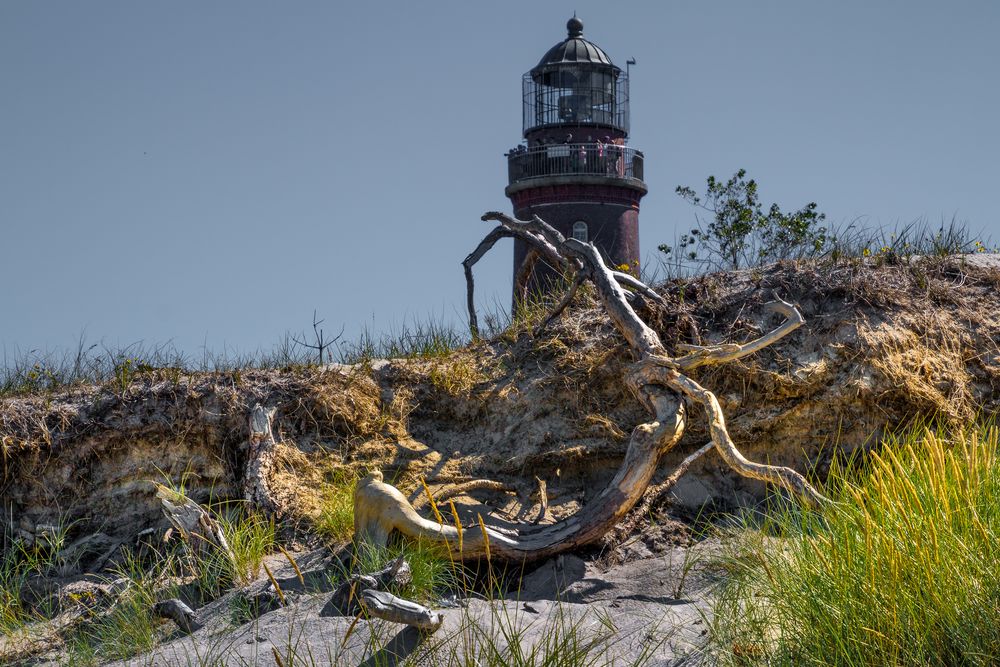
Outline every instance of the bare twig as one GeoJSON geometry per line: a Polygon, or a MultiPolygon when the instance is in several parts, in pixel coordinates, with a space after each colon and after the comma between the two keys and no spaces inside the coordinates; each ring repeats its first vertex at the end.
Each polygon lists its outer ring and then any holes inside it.
{"type": "Polygon", "coordinates": [[[327,351],[340,340],[344,332],[343,326],[337,336],[329,340],[325,338],[325,333],[323,329],[319,327],[325,320],[316,320],[317,313],[314,309],[312,326],[314,334],[314,343],[310,344],[291,335],[291,340],[300,346],[317,351],[317,364],[322,365],[327,361],[331,361],[332,359],[327,351]]]}

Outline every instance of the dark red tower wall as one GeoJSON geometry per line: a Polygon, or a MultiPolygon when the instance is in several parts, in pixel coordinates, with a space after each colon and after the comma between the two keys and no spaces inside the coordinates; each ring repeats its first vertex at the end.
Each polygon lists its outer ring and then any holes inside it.
{"type": "MultiPolygon", "coordinates": [[[[521,189],[509,194],[516,218],[529,219],[536,214],[567,237],[573,236],[573,224],[581,220],[588,225],[588,238],[613,266],[628,264],[631,271],[638,274],[640,251],[638,228],[639,201],[644,192],[634,188],[605,184],[564,183],[521,189]]],[[[544,288],[544,283],[558,276],[552,271],[536,265],[529,287],[532,291],[544,288]]],[[[515,240],[513,268],[515,279],[529,249],[523,241],[515,240]]]]}

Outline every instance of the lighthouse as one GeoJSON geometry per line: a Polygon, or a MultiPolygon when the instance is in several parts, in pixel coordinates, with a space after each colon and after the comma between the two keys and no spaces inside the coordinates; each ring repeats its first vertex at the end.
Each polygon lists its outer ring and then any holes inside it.
{"type": "MultiPolygon", "coordinates": [[[[536,214],[566,236],[593,243],[608,264],[638,274],[640,257],[638,221],[640,199],[648,191],[643,179],[643,153],[629,145],[629,73],[614,64],[605,51],[583,37],[583,22],[575,16],[567,22],[567,37],[547,51],[535,67],[523,75],[523,142],[507,153],[509,180],[505,192],[518,219],[529,219],[536,214]]],[[[521,240],[514,240],[514,307],[525,295],[545,290],[560,275],[521,240]]]]}

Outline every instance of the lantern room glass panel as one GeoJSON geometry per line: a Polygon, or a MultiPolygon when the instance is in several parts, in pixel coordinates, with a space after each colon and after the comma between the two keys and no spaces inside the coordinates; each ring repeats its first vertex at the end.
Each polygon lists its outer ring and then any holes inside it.
{"type": "Polygon", "coordinates": [[[554,67],[534,70],[524,75],[522,82],[524,109],[523,118],[523,129],[525,133],[540,127],[563,124],[577,125],[586,124],[615,128],[627,133],[629,129],[629,103],[628,74],[615,67],[596,68],[591,65],[582,66],[562,65],[554,67]]]}

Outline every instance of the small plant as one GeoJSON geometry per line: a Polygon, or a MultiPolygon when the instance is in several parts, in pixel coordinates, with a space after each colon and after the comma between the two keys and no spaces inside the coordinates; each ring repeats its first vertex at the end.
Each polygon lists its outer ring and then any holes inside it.
{"type": "Polygon", "coordinates": [[[332,360],[332,356],[330,352],[330,348],[336,345],[337,341],[342,337],[344,329],[342,326],[340,333],[332,339],[326,338],[324,330],[320,326],[325,320],[317,320],[317,314],[314,309],[312,327],[314,335],[314,343],[308,343],[302,340],[292,337],[293,342],[307,349],[315,350],[317,355],[316,360],[317,365],[322,365],[327,362],[332,360]]]}
{"type": "Polygon", "coordinates": [[[827,245],[827,229],[820,224],[825,218],[825,214],[817,212],[817,205],[813,201],[795,212],[784,213],[776,203],[765,209],[759,200],[757,182],[746,178],[746,171],[742,169],[724,183],[712,176],[708,176],[705,194],[699,197],[692,188],[677,186],[676,193],[693,205],[711,214],[707,222],[696,216],[698,227],[681,236],[676,247],[664,244],[658,248],[669,260],[675,255],[692,262],[700,261],[730,269],[759,265],[781,259],[820,255],[827,245]]]}
{"type": "Polygon", "coordinates": [[[235,585],[246,585],[258,577],[264,558],[276,548],[275,525],[273,518],[266,518],[258,513],[240,508],[218,518],[233,555],[229,577],[235,585]]]}

